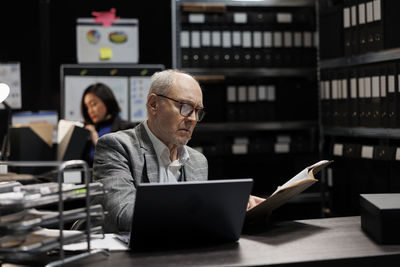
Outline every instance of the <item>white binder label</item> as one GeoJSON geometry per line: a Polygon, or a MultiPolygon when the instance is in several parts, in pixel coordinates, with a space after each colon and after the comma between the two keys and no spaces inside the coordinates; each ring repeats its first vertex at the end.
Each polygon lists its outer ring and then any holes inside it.
{"type": "Polygon", "coordinates": [[[189,23],[204,23],[205,21],[205,16],[204,14],[196,13],[192,13],[194,14],[189,14],[188,21],[189,19],[189,23]]]}
{"type": "Polygon", "coordinates": [[[245,13],[234,13],[233,16],[234,23],[243,24],[247,23],[247,14],[245,13]]]}
{"type": "Polygon", "coordinates": [[[189,33],[188,31],[181,31],[180,36],[180,44],[181,48],[188,48],[190,46],[190,42],[189,33]]]}
{"type": "Polygon", "coordinates": [[[396,153],[395,160],[399,161],[400,159],[400,148],[396,148],[396,153]]]}
{"type": "Polygon", "coordinates": [[[358,5],[359,24],[364,24],[366,23],[365,16],[365,4],[363,3],[358,5]]]}
{"type": "Polygon", "coordinates": [[[373,157],[373,146],[362,146],[361,153],[361,158],[372,159],[373,157]]]}
{"type": "Polygon", "coordinates": [[[342,84],[341,88],[342,90],[342,95],[341,93],[342,99],[346,99],[348,98],[347,87],[347,79],[343,79],[341,80],[342,84]]]}
{"type": "Polygon", "coordinates": [[[351,98],[353,98],[353,99],[357,98],[357,82],[356,78],[351,78],[350,83],[351,94],[351,98]]]}
{"type": "Polygon", "coordinates": [[[203,46],[210,46],[211,44],[211,35],[210,31],[202,31],[201,35],[202,45],[203,46]]]}
{"type": "Polygon", "coordinates": [[[191,47],[194,48],[199,48],[200,46],[200,32],[198,31],[192,31],[191,34],[191,47]]]}
{"type": "Polygon", "coordinates": [[[255,102],[257,99],[257,90],[256,86],[252,85],[254,86],[249,86],[248,89],[248,101],[251,102],[255,102]]]}
{"type": "Polygon", "coordinates": [[[371,2],[367,2],[367,7],[366,5],[367,11],[367,23],[369,23],[373,21],[374,20],[373,11],[373,1],[369,1],[371,2]]]}
{"type": "Polygon", "coordinates": [[[354,4],[352,7],[351,5],[351,26],[357,26],[357,8],[354,4]]]}
{"type": "Polygon", "coordinates": [[[373,2],[374,8],[373,12],[374,16],[374,21],[378,21],[381,20],[381,0],[374,0],[373,2]]]}
{"type": "MultiPolygon", "coordinates": [[[[395,91],[395,76],[393,75],[389,75],[388,78],[388,92],[390,93],[394,93],[395,91]]],[[[400,92],[400,87],[399,90],[400,92]]]]}
{"type": "Polygon", "coordinates": [[[227,102],[235,102],[236,100],[236,87],[234,86],[228,86],[227,89],[227,102]]]}
{"type": "Polygon", "coordinates": [[[253,32],[253,47],[256,48],[261,48],[262,46],[262,35],[260,31],[257,31],[253,32]]]}
{"type": "Polygon", "coordinates": [[[290,143],[275,143],[274,148],[275,153],[288,153],[290,150],[290,143]]]}
{"type": "Polygon", "coordinates": [[[334,144],[333,149],[333,155],[336,156],[343,156],[343,144],[334,144]]]}
{"type": "Polygon", "coordinates": [[[287,47],[292,47],[293,45],[292,36],[292,32],[284,32],[284,46],[287,47]]]}
{"type": "Polygon", "coordinates": [[[380,81],[379,76],[373,76],[372,79],[372,97],[380,97],[380,81]]]}
{"type": "Polygon", "coordinates": [[[323,82],[325,83],[324,90],[325,88],[325,94],[324,94],[326,99],[330,99],[330,82],[328,81],[323,82]]]}
{"type": "Polygon", "coordinates": [[[292,14],[290,13],[277,13],[277,22],[280,23],[292,23],[292,14]]]}
{"type": "Polygon", "coordinates": [[[217,47],[221,46],[221,32],[217,31],[212,31],[212,46],[217,47]]]}
{"type": "Polygon", "coordinates": [[[358,84],[359,96],[360,98],[364,98],[365,96],[364,78],[363,77],[359,77],[361,78],[358,78],[358,84]]]}
{"type": "Polygon", "coordinates": [[[222,36],[222,46],[225,48],[230,48],[232,46],[231,43],[231,32],[229,31],[223,31],[222,36]]]}
{"type": "Polygon", "coordinates": [[[336,80],[332,80],[332,99],[338,99],[338,81],[336,80]]]}
{"type": "Polygon", "coordinates": [[[380,77],[380,93],[381,97],[386,97],[387,93],[386,92],[386,77],[387,76],[383,75],[381,76],[380,77]]]}
{"type": "Polygon", "coordinates": [[[282,32],[274,32],[274,47],[282,47],[282,32]]]}
{"type": "Polygon", "coordinates": [[[249,31],[244,31],[242,35],[243,37],[243,47],[248,48],[252,47],[251,36],[251,32],[249,31]]]}
{"type": "Polygon", "coordinates": [[[364,78],[365,88],[365,96],[366,98],[370,98],[371,96],[372,91],[371,88],[371,77],[366,77],[364,78]]]}
{"type": "Polygon", "coordinates": [[[297,47],[301,47],[302,45],[302,33],[300,32],[294,32],[294,46],[297,47]]]}
{"type": "Polygon", "coordinates": [[[345,28],[349,28],[350,26],[350,9],[351,8],[347,7],[343,9],[343,27],[345,28]]]}
{"type": "Polygon", "coordinates": [[[264,32],[263,35],[264,47],[272,47],[272,32],[264,32]]]}
{"type": "Polygon", "coordinates": [[[248,145],[246,144],[232,144],[232,154],[247,154],[248,152],[248,145]]]}
{"type": "Polygon", "coordinates": [[[246,102],[247,100],[247,93],[246,95],[247,87],[245,86],[238,86],[238,102],[246,102]]]}
{"type": "Polygon", "coordinates": [[[263,101],[267,100],[267,87],[265,85],[261,85],[259,86],[258,87],[258,100],[263,101]]]}
{"type": "Polygon", "coordinates": [[[233,41],[233,46],[240,46],[242,45],[241,36],[241,32],[239,31],[233,31],[232,37],[233,41]]]}

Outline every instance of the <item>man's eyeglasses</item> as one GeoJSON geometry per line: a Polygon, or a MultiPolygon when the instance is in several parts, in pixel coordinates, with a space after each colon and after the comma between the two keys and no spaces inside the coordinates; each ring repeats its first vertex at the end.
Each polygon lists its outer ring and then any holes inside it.
{"type": "Polygon", "coordinates": [[[156,94],[157,96],[166,98],[173,101],[178,103],[181,105],[180,108],[180,114],[185,117],[189,117],[192,115],[193,111],[195,111],[196,117],[198,122],[199,122],[204,118],[205,114],[205,112],[203,108],[196,108],[192,105],[187,103],[182,102],[172,98],[160,94],[156,94]]]}

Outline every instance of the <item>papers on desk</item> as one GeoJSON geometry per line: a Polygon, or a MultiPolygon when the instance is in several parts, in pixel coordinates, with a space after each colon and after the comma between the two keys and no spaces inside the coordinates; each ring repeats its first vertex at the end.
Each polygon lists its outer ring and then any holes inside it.
{"type": "MultiPolygon", "coordinates": [[[[117,239],[115,234],[105,234],[103,239],[103,235],[92,235],[91,244],[91,249],[105,249],[111,251],[124,251],[129,250],[128,246],[121,241],[117,239]]],[[[82,251],[87,250],[87,243],[85,239],[84,241],[76,243],[66,245],[62,246],[65,251],[82,251]]]]}

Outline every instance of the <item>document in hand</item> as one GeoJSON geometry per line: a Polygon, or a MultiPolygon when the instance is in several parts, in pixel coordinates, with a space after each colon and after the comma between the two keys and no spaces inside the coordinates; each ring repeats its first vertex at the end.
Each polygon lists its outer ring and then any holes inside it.
{"type": "Polygon", "coordinates": [[[74,121],[70,121],[61,119],[58,124],[58,136],[57,141],[58,145],[57,154],[57,160],[63,160],[80,159],[82,156],[84,148],[90,134],[90,132],[84,128],[82,123],[74,121]]]}
{"type": "Polygon", "coordinates": [[[274,210],[305,190],[313,184],[318,181],[314,176],[316,174],[322,169],[331,163],[333,161],[322,160],[306,168],[299,173],[288,181],[283,185],[278,187],[276,191],[264,201],[259,204],[246,212],[246,223],[256,223],[265,220],[272,212],[274,210]]]}

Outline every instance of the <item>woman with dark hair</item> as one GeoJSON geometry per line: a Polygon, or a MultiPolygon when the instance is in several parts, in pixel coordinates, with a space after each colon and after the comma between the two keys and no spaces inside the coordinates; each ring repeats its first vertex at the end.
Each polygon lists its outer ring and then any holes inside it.
{"type": "Polygon", "coordinates": [[[86,145],[85,152],[83,157],[88,163],[91,166],[93,162],[94,148],[97,142],[98,138],[107,133],[133,128],[136,124],[128,121],[122,120],[119,115],[120,108],[114,95],[110,88],[106,85],[101,83],[96,83],[86,88],[81,99],[81,112],[84,119],[86,129],[90,131],[90,142],[86,145]]]}

